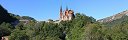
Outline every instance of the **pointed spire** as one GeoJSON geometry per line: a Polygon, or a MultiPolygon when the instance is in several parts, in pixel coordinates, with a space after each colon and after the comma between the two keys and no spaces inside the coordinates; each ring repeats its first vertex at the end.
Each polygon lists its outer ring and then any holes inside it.
{"type": "Polygon", "coordinates": [[[60,20],[61,20],[63,15],[62,10],[62,5],[60,8],[60,20]]]}
{"type": "Polygon", "coordinates": [[[66,6],[66,11],[68,11],[68,6],[66,6]]]}
{"type": "Polygon", "coordinates": [[[62,5],[60,8],[60,12],[62,12],[62,5]]]}

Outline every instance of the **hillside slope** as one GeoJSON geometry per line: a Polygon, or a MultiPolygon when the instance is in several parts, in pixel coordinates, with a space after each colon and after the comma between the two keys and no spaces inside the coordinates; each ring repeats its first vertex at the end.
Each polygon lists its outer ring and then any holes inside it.
{"type": "Polygon", "coordinates": [[[109,17],[98,20],[98,22],[101,22],[106,23],[104,22],[109,22],[122,18],[123,16],[128,15],[128,10],[126,10],[124,11],[119,13],[109,17]]]}
{"type": "Polygon", "coordinates": [[[3,22],[9,23],[13,22],[17,20],[15,17],[10,16],[10,13],[7,13],[9,12],[0,5],[0,24],[3,22]]]}

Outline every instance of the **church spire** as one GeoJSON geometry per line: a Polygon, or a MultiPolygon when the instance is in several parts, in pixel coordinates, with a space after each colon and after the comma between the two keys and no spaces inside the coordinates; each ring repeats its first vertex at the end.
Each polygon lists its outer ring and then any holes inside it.
{"type": "Polygon", "coordinates": [[[62,5],[60,8],[60,18],[61,20],[63,15],[62,10],[62,5]]]}
{"type": "Polygon", "coordinates": [[[68,11],[68,6],[66,6],[66,11],[68,11]]]}
{"type": "Polygon", "coordinates": [[[62,5],[60,8],[60,12],[62,12],[62,5]]]}

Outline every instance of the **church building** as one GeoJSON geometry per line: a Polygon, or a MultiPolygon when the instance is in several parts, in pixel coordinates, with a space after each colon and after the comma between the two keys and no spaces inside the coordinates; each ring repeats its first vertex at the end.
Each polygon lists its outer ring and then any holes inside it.
{"type": "Polygon", "coordinates": [[[68,8],[67,6],[65,11],[62,11],[62,5],[60,8],[60,19],[58,20],[63,21],[72,20],[74,17],[75,19],[74,12],[73,10],[68,10],[68,8]]]}

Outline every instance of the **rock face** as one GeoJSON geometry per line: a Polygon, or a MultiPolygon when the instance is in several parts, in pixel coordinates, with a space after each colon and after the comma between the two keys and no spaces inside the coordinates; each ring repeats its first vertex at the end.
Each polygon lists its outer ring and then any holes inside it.
{"type": "Polygon", "coordinates": [[[16,21],[17,19],[11,16],[10,15],[6,9],[4,9],[0,4],[0,24],[4,22],[9,23],[16,21]]]}
{"type": "Polygon", "coordinates": [[[119,19],[126,15],[128,15],[128,10],[126,10],[124,11],[119,13],[115,15],[105,18],[98,20],[98,22],[110,22],[114,20],[119,19]]]}

